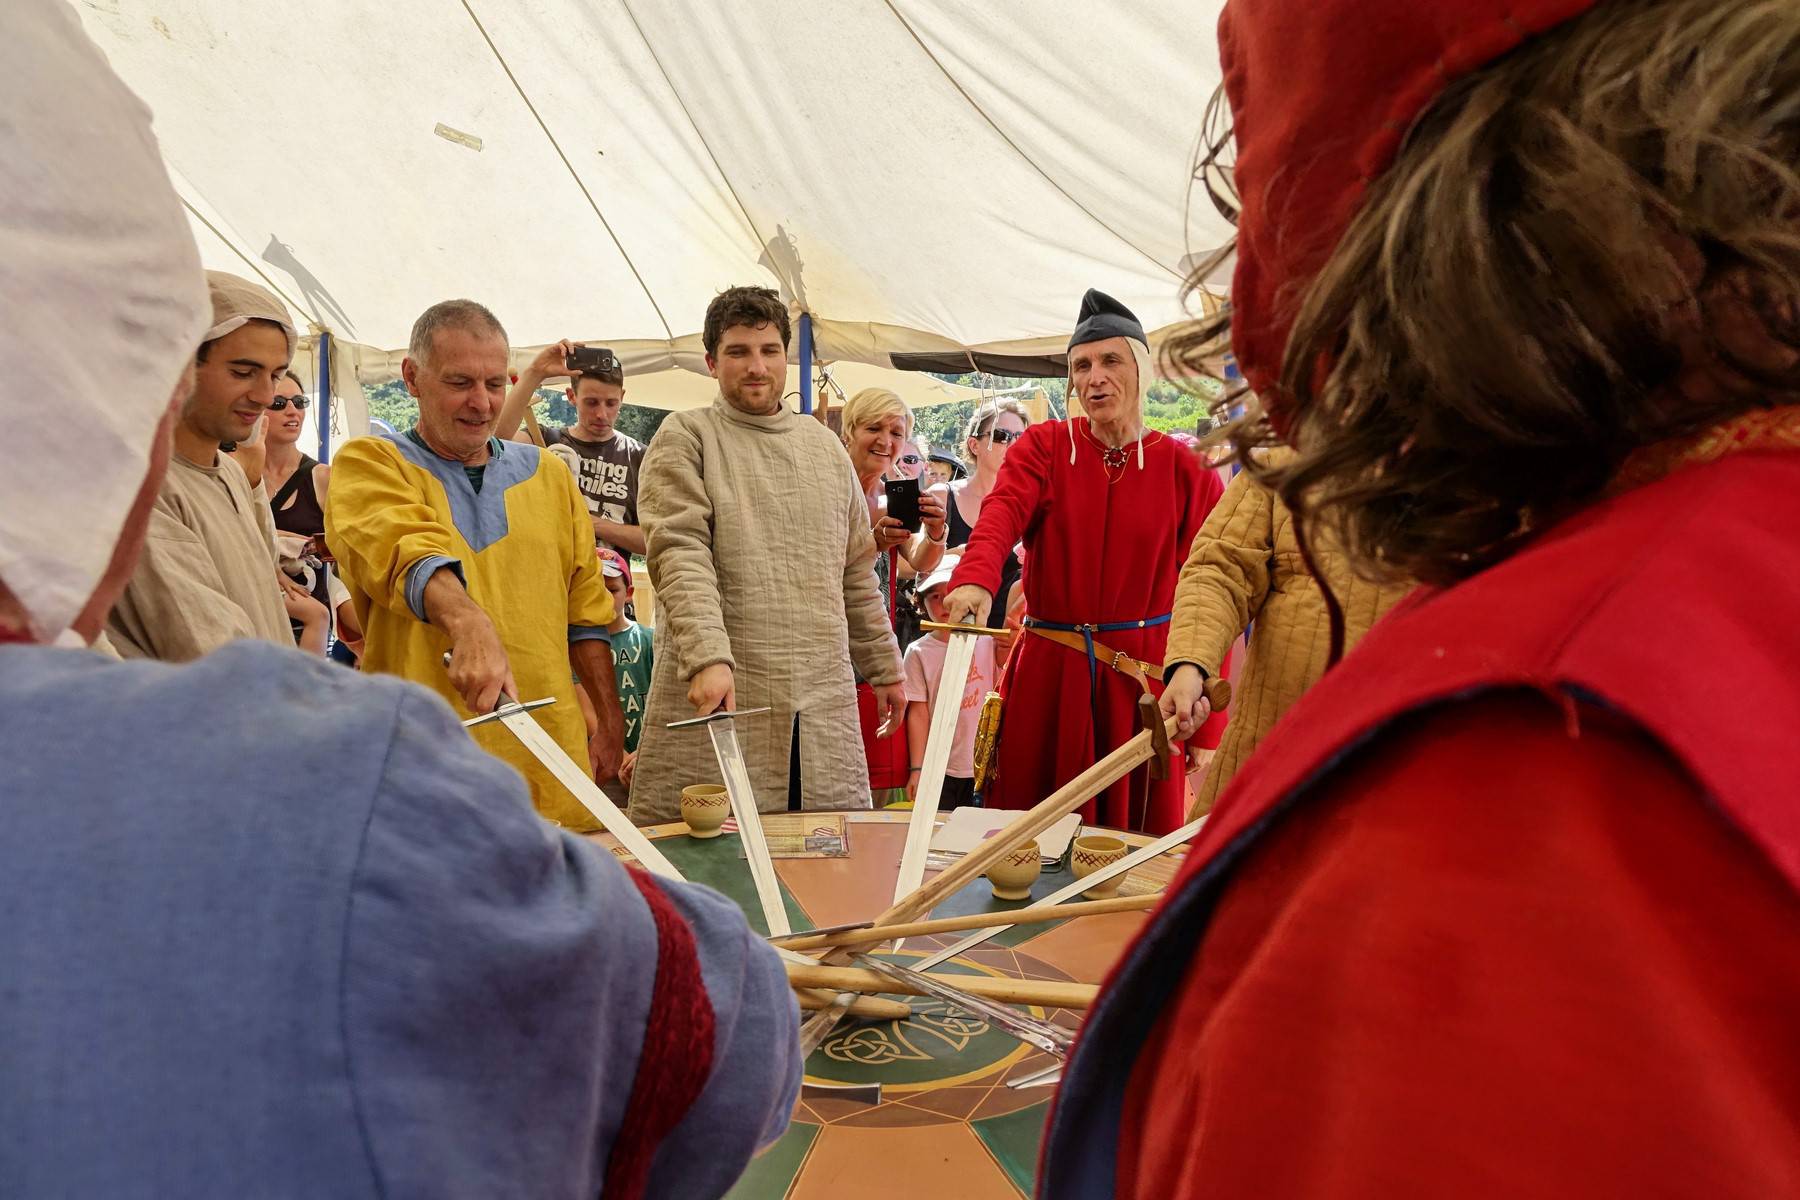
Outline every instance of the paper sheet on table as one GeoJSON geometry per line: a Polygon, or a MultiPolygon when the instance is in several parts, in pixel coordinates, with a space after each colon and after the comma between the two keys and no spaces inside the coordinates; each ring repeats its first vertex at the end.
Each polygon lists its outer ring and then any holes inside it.
{"type": "MultiPolygon", "coordinates": [[[[847,821],[843,813],[767,813],[760,816],[765,839],[772,859],[802,858],[807,859],[830,858],[846,858],[850,855],[847,821]]],[[[736,832],[736,820],[728,820],[724,826],[725,831],[736,832]]],[[[745,857],[745,851],[740,846],[739,857],[745,857]]]]}
{"type": "MultiPolygon", "coordinates": [[[[982,842],[1025,815],[1025,810],[1002,810],[962,807],[952,811],[933,836],[928,849],[934,854],[963,855],[971,852],[982,842]]],[[[1037,837],[1041,856],[1048,861],[1061,858],[1080,826],[1080,815],[1072,813],[1059,820],[1037,837]]]]}

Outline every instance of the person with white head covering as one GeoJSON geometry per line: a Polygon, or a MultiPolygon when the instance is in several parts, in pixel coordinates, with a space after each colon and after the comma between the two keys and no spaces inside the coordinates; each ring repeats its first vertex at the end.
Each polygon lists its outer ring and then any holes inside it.
{"type": "Polygon", "coordinates": [[[0,1192],[12,1200],[75,1196],[719,1196],[787,1121],[799,1086],[797,1010],[779,961],[729,901],[703,889],[655,881],[535,817],[521,778],[473,744],[443,702],[410,683],[362,676],[258,641],[239,641],[187,664],[111,660],[65,644],[91,639],[131,573],[153,513],[198,343],[211,322],[196,250],[140,102],[113,76],[65,0],[11,0],[0,68],[0,294],[10,318],[0,325],[0,406],[20,452],[0,478],[0,911],[0,1192]]]}
{"type": "MultiPolygon", "coordinates": [[[[986,623],[1013,547],[1024,542],[1025,637],[1018,643],[1006,673],[996,770],[983,801],[990,807],[1029,808],[1135,734],[1139,696],[1160,691],[1163,653],[1177,577],[1195,535],[1223,490],[1217,476],[1184,447],[1145,427],[1142,400],[1153,371],[1145,331],[1125,305],[1097,290],[1086,292],[1068,349],[1069,396],[1087,415],[1033,425],[1013,444],[964,550],[945,604],[951,622],[986,623]]],[[[1173,768],[1158,782],[1142,767],[1086,805],[1086,822],[1165,833],[1183,823],[1183,772],[1173,768]]]]}
{"type": "MultiPolygon", "coordinates": [[[[321,654],[330,624],[326,608],[280,571],[274,524],[264,488],[221,445],[248,441],[260,434],[263,417],[287,371],[296,338],[283,303],[260,285],[220,271],[206,274],[211,307],[210,323],[198,342],[192,388],[183,399],[173,435],[173,455],[153,509],[144,555],[108,623],[109,639],[122,656],[187,661],[238,638],[258,638],[286,646],[294,643],[289,617],[303,626],[302,645],[321,654]]],[[[260,453],[250,461],[260,477],[260,453]]]]}

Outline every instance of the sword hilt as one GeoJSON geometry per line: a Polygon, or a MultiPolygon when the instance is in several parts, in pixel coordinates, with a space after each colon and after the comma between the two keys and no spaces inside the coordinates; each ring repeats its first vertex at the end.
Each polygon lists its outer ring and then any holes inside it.
{"type": "Polygon", "coordinates": [[[673,730],[698,727],[742,717],[768,713],[773,710],[769,707],[759,707],[759,708],[719,711],[704,716],[668,723],[666,728],[673,730]]]}
{"type": "Polygon", "coordinates": [[[966,634],[995,637],[1004,634],[1007,630],[968,624],[947,623],[930,621],[921,621],[919,627],[925,631],[941,631],[953,634],[966,634]]]}
{"type": "Polygon", "coordinates": [[[475,717],[463,722],[464,728],[470,728],[517,713],[527,712],[552,705],[556,702],[554,696],[528,702],[517,702],[504,697],[492,712],[475,717]]]}
{"type": "MultiPolygon", "coordinates": [[[[493,720],[513,712],[524,712],[551,705],[556,702],[554,697],[546,698],[529,702],[520,702],[503,692],[492,711],[463,722],[464,728],[470,728],[493,720]]],[[[452,660],[452,651],[446,650],[441,659],[443,666],[448,670],[452,660]]]]}

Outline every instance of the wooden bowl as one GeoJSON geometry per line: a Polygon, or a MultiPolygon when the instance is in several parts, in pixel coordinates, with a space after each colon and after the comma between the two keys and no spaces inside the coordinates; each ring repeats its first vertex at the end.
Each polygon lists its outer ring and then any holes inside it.
{"type": "MultiPolygon", "coordinates": [[[[1102,835],[1088,835],[1074,838],[1072,860],[1073,871],[1077,878],[1083,878],[1126,857],[1129,851],[1125,842],[1118,838],[1102,835]]],[[[1129,872],[1125,872],[1082,894],[1088,899],[1104,899],[1115,896],[1129,872]]]]}
{"type": "Polygon", "coordinates": [[[996,898],[1008,900],[1025,900],[1030,898],[1030,889],[1041,873],[1041,853],[1036,840],[1031,840],[1015,848],[994,863],[986,873],[996,898]]]}
{"type": "Polygon", "coordinates": [[[731,813],[730,802],[726,788],[716,783],[683,787],[680,804],[681,814],[689,829],[689,836],[699,839],[715,838],[720,835],[722,826],[731,813]]]}

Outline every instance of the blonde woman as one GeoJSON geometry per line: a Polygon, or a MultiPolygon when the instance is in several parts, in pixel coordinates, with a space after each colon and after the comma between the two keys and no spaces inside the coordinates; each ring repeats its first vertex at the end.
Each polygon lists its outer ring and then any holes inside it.
{"type": "MultiPolygon", "coordinates": [[[[915,533],[886,513],[885,478],[898,476],[896,461],[911,437],[912,414],[898,395],[886,389],[872,388],[857,392],[844,406],[841,416],[842,437],[867,505],[879,552],[874,567],[891,623],[896,624],[895,586],[904,567],[922,575],[932,570],[942,558],[947,534],[942,496],[927,494],[920,496],[921,528],[915,533]]],[[[909,763],[905,736],[877,736],[876,705],[872,689],[858,677],[857,692],[865,752],[869,761],[870,783],[877,804],[904,798],[909,763]]]]}
{"type": "Polygon", "coordinates": [[[883,483],[888,477],[901,478],[896,462],[911,439],[912,414],[897,394],[888,389],[868,388],[853,395],[841,411],[842,437],[867,503],[879,551],[898,551],[916,573],[929,572],[942,557],[946,536],[945,511],[941,496],[926,495],[921,498],[922,528],[915,533],[907,530],[899,521],[887,516],[883,483]]]}

